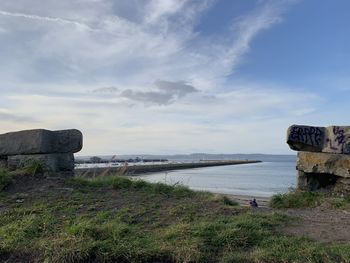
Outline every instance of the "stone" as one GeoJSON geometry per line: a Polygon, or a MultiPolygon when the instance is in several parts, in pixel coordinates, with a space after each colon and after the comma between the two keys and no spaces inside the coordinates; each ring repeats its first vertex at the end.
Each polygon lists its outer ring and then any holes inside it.
{"type": "Polygon", "coordinates": [[[82,148],[82,133],[76,129],[56,131],[51,131],[43,129],[37,129],[35,130],[27,130],[15,132],[12,132],[0,135],[0,156],[23,155],[59,153],[74,153],[80,151],[82,148]]]}
{"type": "Polygon", "coordinates": [[[334,190],[335,186],[338,182],[341,177],[336,176],[331,174],[324,174],[310,173],[306,173],[302,171],[298,171],[298,173],[297,188],[301,190],[312,191],[320,190],[321,189],[334,190]]]}
{"type": "Polygon", "coordinates": [[[311,126],[297,125],[293,125],[288,128],[287,135],[287,142],[290,148],[297,151],[316,152],[332,153],[345,154],[350,154],[350,126],[335,126],[323,127],[311,126]]]}
{"type": "Polygon", "coordinates": [[[300,126],[302,125],[293,125],[288,128],[287,133],[287,143],[291,149],[298,151],[322,152],[322,150],[325,138],[326,130],[324,127],[300,126]]]}
{"type": "Polygon", "coordinates": [[[7,156],[0,156],[0,169],[6,169],[8,165],[7,160],[8,159],[7,156]]]}
{"type": "Polygon", "coordinates": [[[83,143],[83,137],[82,133],[78,130],[74,129],[70,129],[68,130],[63,130],[53,131],[54,136],[53,145],[53,152],[58,153],[74,153],[78,152],[82,149],[83,143]]]}
{"type": "Polygon", "coordinates": [[[308,179],[307,175],[303,172],[302,171],[298,171],[297,182],[297,188],[301,190],[308,190],[308,179]]]}
{"type": "Polygon", "coordinates": [[[345,178],[350,178],[350,155],[344,154],[317,153],[313,152],[298,152],[297,165],[297,170],[305,173],[322,174],[329,174],[345,178]]]}
{"type": "Polygon", "coordinates": [[[298,176],[298,184],[297,182],[298,189],[310,191],[321,190],[319,189],[330,190],[336,192],[343,192],[350,193],[350,155],[344,154],[319,153],[311,152],[298,152],[297,164],[298,176]]]}
{"type": "Polygon", "coordinates": [[[335,185],[334,188],[335,191],[340,192],[350,193],[350,178],[342,178],[338,180],[335,185]]]}
{"type": "Polygon", "coordinates": [[[16,155],[8,157],[8,170],[14,170],[19,169],[25,167],[33,161],[37,161],[42,163],[44,167],[44,172],[50,173],[73,172],[74,170],[74,157],[73,153],[57,153],[55,154],[46,154],[24,155],[16,155]]]}

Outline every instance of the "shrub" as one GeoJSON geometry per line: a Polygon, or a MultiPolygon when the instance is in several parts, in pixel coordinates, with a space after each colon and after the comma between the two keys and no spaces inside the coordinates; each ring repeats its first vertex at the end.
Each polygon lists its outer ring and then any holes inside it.
{"type": "Polygon", "coordinates": [[[146,189],[151,187],[149,183],[143,180],[135,180],[133,183],[133,187],[136,189],[146,189]]]}
{"type": "Polygon", "coordinates": [[[27,173],[32,175],[41,174],[44,172],[45,168],[45,167],[42,161],[36,160],[29,160],[24,167],[23,170],[27,173]]]}
{"type": "Polygon", "coordinates": [[[127,178],[115,176],[113,180],[113,184],[112,184],[114,189],[129,189],[132,185],[133,182],[129,179],[127,178]]]}
{"type": "Polygon", "coordinates": [[[182,185],[176,185],[175,187],[174,185],[173,192],[172,190],[174,196],[181,198],[182,197],[191,197],[198,193],[196,193],[187,187],[182,185]]]}
{"type": "Polygon", "coordinates": [[[237,201],[231,199],[226,196],[224,196],[222,197],[222,201],[225,205],[232,206],[237,206],[239,205],[237,201]]]}
{"type": "Polygon", "coordinates": [[[0,170],[0,191],[1,191],[9,185],[11,184],[12,180],[11,176],[9,175],[7,170],[1,169],[0,170]]]}
{"type": "Polygon", "coordinates": [[[271,207],[280,209],[281,208],[294,208],[313,207],[317,206],[320,202],[322,198],[321,194],[316,193],[312,192],[295,190],[288,193],[275,195],[271,198],[270,205],[271,207]]]}
{"type": "Polygon", "coordinates": [[[151,183],[141,180],[132,180],[128,178],[121,176],[104,176],[106,177],[86,178],[79,177],[75,178],[72,178],[66,181],[68,184],[80,187],[86,186],[91,187],[112,187],[118,190],[123,189],[125,190],[132,189],[152,194],[161,194],[169,196],[179,197],[189,197],[195,195],[195,192],[186,187],[182,185],[169,185],[162,183],[151,183]]]}

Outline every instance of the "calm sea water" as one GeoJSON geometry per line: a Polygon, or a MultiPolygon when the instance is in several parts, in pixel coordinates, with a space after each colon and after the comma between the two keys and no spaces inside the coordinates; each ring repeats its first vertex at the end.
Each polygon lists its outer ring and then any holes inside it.
{"type": "Polygon", "coordinates": [[[252,196],[269,197],[277,193],[287,192],[289,188],[296,186],[296,178],[295,161],[280,162],[265,162],[254,164],[248,164],[190,169],[155,173],[138,176],[138,178],[151,182],[161,182],[173,185],[178,183],[187,186],[192,189],[197,190],[203,190],[218,193],[241,195],[252,196]]]}

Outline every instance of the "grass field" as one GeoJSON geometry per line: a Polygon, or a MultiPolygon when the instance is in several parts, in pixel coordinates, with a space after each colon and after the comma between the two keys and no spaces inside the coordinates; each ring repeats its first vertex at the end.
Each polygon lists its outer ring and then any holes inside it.
{"type": "Polygon", "coordinates": [[[141,181],[130,180],[122,177],[103,177],[92,179],[73,178],[66,180],[45,178],[31,175],[12,176],[3,171],[0,175],[0,184],[3,188],[0,194],[0,261],[11,262],[350,262],[350,243],[334,243],[322,244],[305,237],[286,235],[282,229],[299,219],[289,217],[277,210],[262,211],[238,206],[228,198],[216,197],[206,192],[194,192],[183,186],[170,186],[162,184],[152,184],[141,181]]]}
{"type": "Polygon", "coordinates": [[[345,196],[338,194],[333,194],[327,193],[329,194],[321,193],[295,190],[284,194],[278,194],[273,196],[270,202],[270,206],[274,208],[280,209],[289,208],[305,208],[307,207],[312,208],[324,203],[328,203],[331,207],[336,208],[343,208],[350,205],[350,196],[345,196]]]}

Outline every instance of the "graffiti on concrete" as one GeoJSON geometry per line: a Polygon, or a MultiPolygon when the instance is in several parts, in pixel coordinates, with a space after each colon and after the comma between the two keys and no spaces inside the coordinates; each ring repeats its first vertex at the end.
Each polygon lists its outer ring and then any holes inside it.
{"type": "Polygon", "coordinates": [[[323,142],[324,133],[321,129],[317,127],[299,126],[293,126],[290,133],[290,139],[293,141],[297,141],[310,145],[314,146],[318,146],[322,144],[323,142]]]}
{"type": "Polygon", "coordinates": [[[338,126],[333,126],[332,132],[332,136],[331,136],[326,140],[328,143],[328,147],[332,150],[336,151],[340,153],[344,153],[346,140],[345,131],[344,129],[338,126]]]}
{"type": "Polygon", "coordinates": [[[350,154],[350,126],[334,126],[322,127],[299,125],[293,125],[288,129],[287,136],[287,142],[291,149],[299,151],[319,152],[332,153],[337,153],[350,154]]]}

